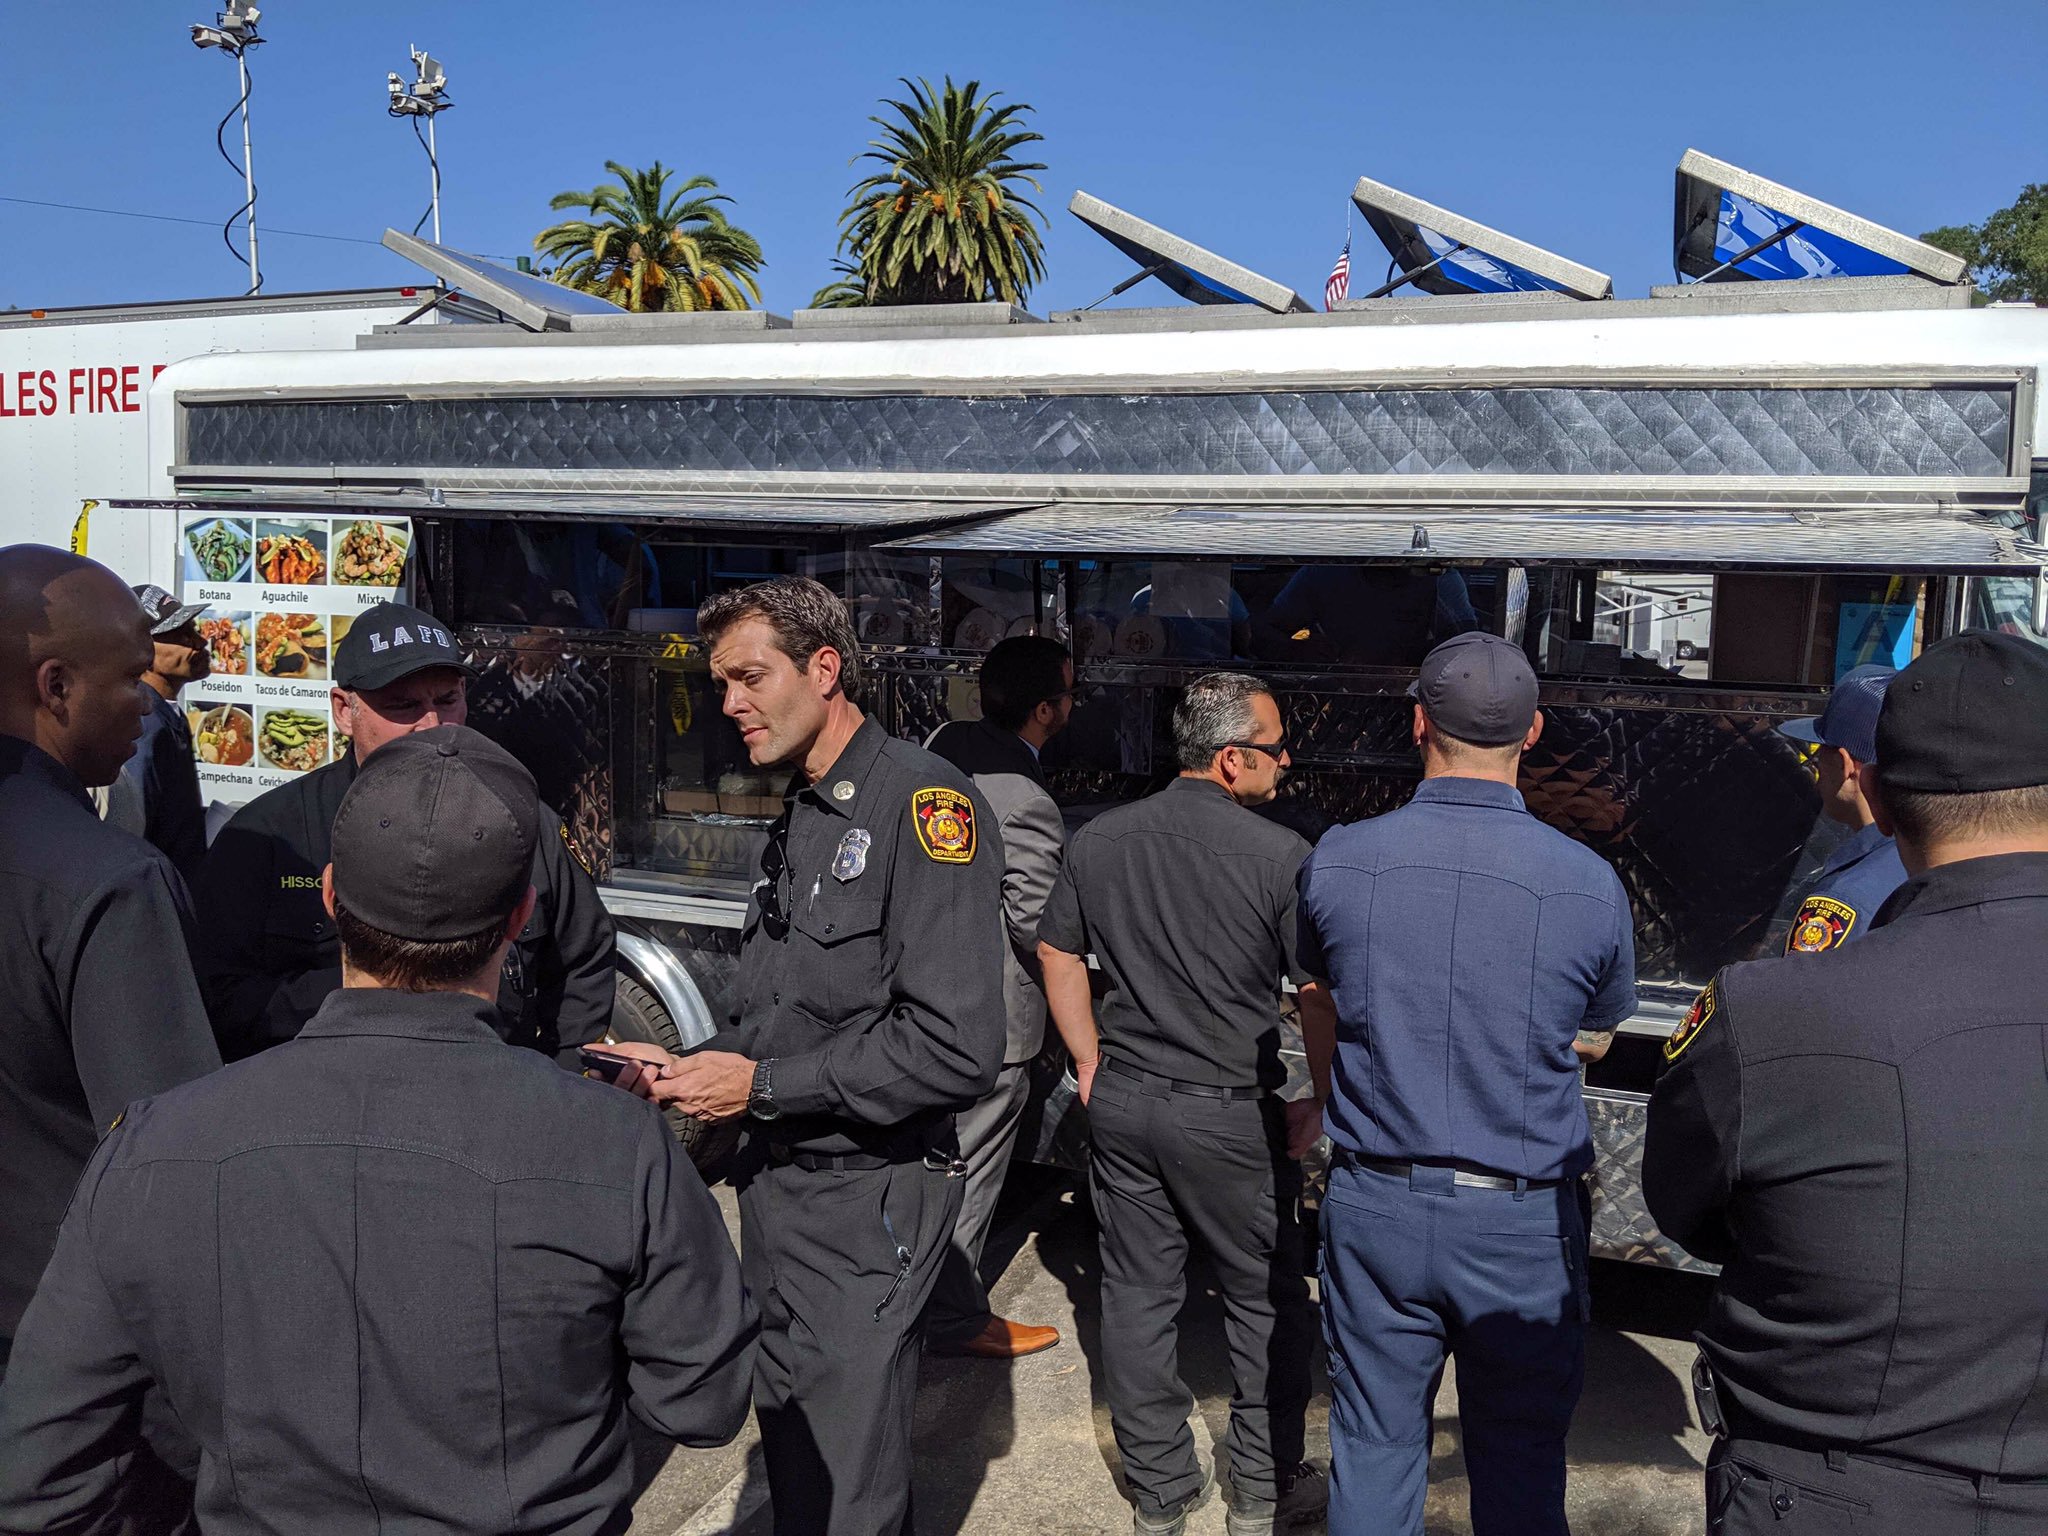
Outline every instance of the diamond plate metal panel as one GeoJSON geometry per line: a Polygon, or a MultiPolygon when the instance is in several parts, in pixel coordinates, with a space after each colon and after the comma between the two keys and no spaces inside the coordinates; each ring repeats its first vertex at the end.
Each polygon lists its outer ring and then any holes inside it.
{"type": "Polygon", "coordinates": [[[1710,1274],[1718,1274],[1718,1267],[1698,1260],[1661,1234],[1648,1212],[1640,1181],[1642,1146],[1647,1124],[1647,1103],[1639,1098],[1588,1094],[1584,1097],[1597,1158],[1591,1177],[1592,1210],[1591,1245],[1594,1255],[1710,1274]]]}
{"type": "Polygon", "coordinates": [[[475,636],[459,636],[467,658],[480,672],[468,687],[469,724],[502,745],[534,774],[540,798],[563,818],[572,848],[600,882],[609,877],[614,861],[613,775],[607,729],[612,713],[612,670],[606,658],[586,654],[560,638],[535,634],[516,646],[480,643],[475,636]]]}
{"type": "Polygon", "coordinates": [[[2008,471],[2015,394],[2011,385],[1962,384],[1920,387],[1529,387],[971,396],[827,396],[725,395],[194,402],[184,408],[187,461],[220,466],[395,466],[463,470],[1122,475],[1539,475],[2004,476],[2008,471]]]}
{"type": "Polygon", "coordinates": [[[741,930],[693,924],[665,923],[648,928],[679,958],[704,999],[713,1020],[722,1026],[730,1019],[736,1002],[741,930]]]}

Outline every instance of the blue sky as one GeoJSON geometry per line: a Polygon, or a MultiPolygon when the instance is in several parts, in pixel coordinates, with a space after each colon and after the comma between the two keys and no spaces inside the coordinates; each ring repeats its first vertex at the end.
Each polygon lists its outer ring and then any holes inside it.
{"type": "MultiPolygon", "coordinates": [[[[1128,263],[1063,211],[1079,186],[1316,296],[1342,239],[1349,185],[1365,173],[1612,273],[1622,297],[1670,280],[1671,168],[1691,145],[1908,232],[1981,218],[2048,171],[2048,5],[1959,3],[1595,4],[1242,4],[1051,0],[1005,6],[801,3],[597,5],[566,0],[273,0],[251,59],[262,226],[375,239],[387,224],[409,229],[425,204],[426,166],[407,126],[384,116],[384,72],[406,70],[409,41],[444,59],[456,108],[441,118],[445,239],[468,250],[526,253],[554,192],[599,182],[607,157],[715,175],[767,252],[766,304],[786,313],[828,278],[839,212],[878,102],[899,75],[975,77],[1038,109],[1050,273],[1031,301],[1038,311],[1086,304],[1130,272],[1128,263]]],[[[219,221],[241,201],[240,179],[217,159],[212,128],[237,96],[232,61],[190,45],[188,24],[211,19],[215,0],[0,0],[11,63],[0,195],[219,221]]],[[[246,280],[211,229],[0,204],[0,309],[236,293],[246,280]]],[[[263,241],[267,293],[409,282],[416,270],[374,246],[276,236],[263,241]]],[[[1354,250],[1360,291],[1385,268],[1362,224],[1354,250]]],[[[1155,283],[1118,302],[1175,302],[1155,283]]]]}

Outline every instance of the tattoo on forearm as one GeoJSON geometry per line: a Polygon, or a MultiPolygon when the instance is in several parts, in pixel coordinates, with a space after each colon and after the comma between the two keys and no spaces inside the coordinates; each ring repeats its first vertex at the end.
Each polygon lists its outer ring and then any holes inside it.
{"type": "Polygon", "coordinates": [[[1578,1030],[1576,1038],[1578,1044],[1592,1051],[1604,1051],[1610,1044],[1616,1033],[1612,1028],[1607,1030],[1578,1030]]]}

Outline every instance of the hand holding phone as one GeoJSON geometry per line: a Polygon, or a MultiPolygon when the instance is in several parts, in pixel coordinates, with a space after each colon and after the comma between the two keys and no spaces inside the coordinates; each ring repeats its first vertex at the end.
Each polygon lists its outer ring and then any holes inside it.
{"type": "Polygon", "coordinates": [[[651,1097],[648,1086],[659,1074],[658,1067],[638,1057],[596,1046],[581,1046],[577,1051],[584,1076],[595,1078],[645,1098],[651,1097]]]}

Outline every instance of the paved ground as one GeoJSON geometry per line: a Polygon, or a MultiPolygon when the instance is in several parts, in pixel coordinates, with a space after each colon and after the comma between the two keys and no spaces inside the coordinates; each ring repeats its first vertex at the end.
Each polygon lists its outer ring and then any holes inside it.
{"type": "MultiPolygon", "coordinates": [[[[1097,1327],[1093,1233],[1084,1205],[1053,1176],[1014,1180],[997,1238],[1013,1255],[995,1297],[998,1310],[1021,1321],[1056,1323],[1067,1337],[1055,1350],[1005,1366],[979,1361],[927,1360],[920,1385],[915,1496],[920,1536],[1092,1536],[1131,1529],[1106,1408],[1095,1386],[1097,1327]]],[[[1570,1516],[1576,1536],[1683,1536],[1704,1531],[1699,1482],[1707,1441],[1694,1426],[1683,1379],[1693,1351],[1685,1339],[1705,1297],[1704,1283],[1690,1275],[1595,1264],[1595,1327],[1589,1342],[1587,1385],[1571,1438],[1570,1516]]],[[[768,1536],[764,1489],[751,1428],[732,1446],[713,1452],[679,1449],[649,1436],[639,1447],[644,1490],[634,1530],[662,1536],[768,1536]]],[[[1230,1390],[1214,1294],[1196,1285],[1183,1318],[1182,1370],[1197,1396],[1198,1444],[1206,1458],[1224,1431],[1230,1390]]],[[[1437,1406],[1427,1536],[1468,1533],[1454,1378],[1448,1374],[1437,1406]]],[[[1327,1456],[1327,1399],[1319,1392],[1309,1420],[1309,1454],[1327,1456]]],[[[1214,1499],[1189,1522],[1190,1536],[1219,1536],[1224,1522],[1214,1499]]],[[[731,1191],[720,1197],[732,1219],[731,1191]]]]}

